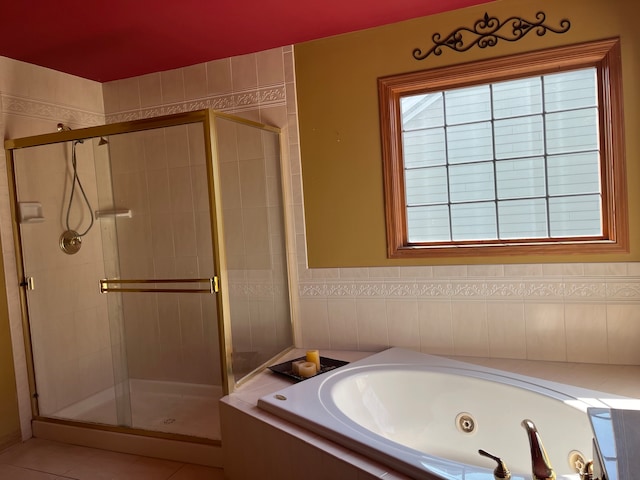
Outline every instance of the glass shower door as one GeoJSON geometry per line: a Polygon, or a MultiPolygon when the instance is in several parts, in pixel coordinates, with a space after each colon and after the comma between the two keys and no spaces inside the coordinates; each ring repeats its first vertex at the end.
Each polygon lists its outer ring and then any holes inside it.
{"type": "Polygon", "coordinates": [[[117,411],[113,362],[106,298],[100,294],[95,282],[104,275],[100,229],[91,224],[91,211],[97,204],[96,175],[92,142],[88,140],[81,143],[65,142],[19,149],[14,152],[12,165],[15,176],[16,220],[21,241],[23,301],[28,312],[31,355],[32,387],[35,415],[95,423],[117,425],[127,416],[126,410],[117,411]],[[61,250],[61,232],[71,229],[84,234],[77,243],[77,252],[71,256],[61,250]],[[84,198],[76,183],[75,200],[70,201],[73,184],[74,174],[82,182],[84,198]],[[72,161],[75,152],[76,169],[72,161]]]}
{"type": "Polygon", "coordinates": [[[207,162],[202,123],[164,127],[108,137],[110,184],[100,199],[100,215],[104,244],[111,242],[111,248],[103,248],[106,270],[100,288],[114,305],[111,317],[114,348],[119,341],[126,363],[126,379],[122,398],[129,397],[131,414],[130,426],[138,429],[208,438],[219,438],[219,422],[217,414],[217,401],[222,395],[216,300],[217,280],[214,267],[207,162]]]}
{"type": "Polygon", "coordinates": [[[151,128],[146,124],[127,132],[130,125],[105,127],[108,134],[80,140],[51,142],[12,150],[8,158],[15,180],[16,232],[22,265],[23,308],[28,322],[34,413],[38,418],[116,426],[139,431],[212,439],[220,439],[217,401],[222,395],[222,386],[210,189],[211,169],[206,115],[200,113],[172,123],[172,119],[159,121],[160,126],[151,128]]]}
{"type": "Polygon", "coordinates": [[[292,336],[279,130],[229,115],[205,110],[7,141],[7,166],[14,179],[11,198],[16,216],[14,226],[27,343],[34,414],[41,420],[90,423],[139,434],[198,437],[199,441],[220,439],[217,399],[293,344],[292,336]]]}

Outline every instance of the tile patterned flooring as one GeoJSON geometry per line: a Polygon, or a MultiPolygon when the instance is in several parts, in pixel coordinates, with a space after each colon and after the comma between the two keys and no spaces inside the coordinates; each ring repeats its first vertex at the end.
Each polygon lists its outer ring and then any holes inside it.
{"type": "Polygon", "coordinates": [[[37,438],[33,438],[23,443],[12,447],[0,453],[0,480],[224,480],[223,469],[214,468],[140,456],[118,453],[85,447],[65,444],[37,438]]]}

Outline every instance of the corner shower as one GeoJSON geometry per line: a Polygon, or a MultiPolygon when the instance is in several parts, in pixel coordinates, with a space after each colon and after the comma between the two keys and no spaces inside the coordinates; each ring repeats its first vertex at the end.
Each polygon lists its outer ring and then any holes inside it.
{"type": "Polygon", "coordinates": [[[279,129],[205,109],[201,111],[72,130],[62,126],[57,133],[5,141],[14,223],[33,414],[35,421],[171,440],[220,445],[217,399],[293,344],[291,321],[279,129]]]}

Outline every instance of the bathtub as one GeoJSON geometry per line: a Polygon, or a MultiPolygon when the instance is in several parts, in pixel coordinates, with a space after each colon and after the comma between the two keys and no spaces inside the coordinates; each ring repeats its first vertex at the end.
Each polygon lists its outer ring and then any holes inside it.
{"type": "Polygon", "coordinates": [[[592,459],[594,437],[587,412],[588,407],[611,408],[624,406],[632,399],[552,382],[398,348],[393,348],[267,395],[257,400],[260,408],[362,454],[416,479],[492,480],[495,462],[477,453],[482,449],[502,458],[515,479],[531,479],[530,449],[526,432],[521,425],[522,419],[531,419],[537,427],[558,479],[577,479],[578,475],[570,464],[577,452],[587,459],[592,459]]]}

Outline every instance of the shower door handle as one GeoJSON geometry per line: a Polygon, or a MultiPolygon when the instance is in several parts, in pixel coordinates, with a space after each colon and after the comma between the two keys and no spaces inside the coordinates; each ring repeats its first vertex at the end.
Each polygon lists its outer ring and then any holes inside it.
{"type": "Polygon", "coordinates": [[[26,287],[27,290],[33,290],[35,289],[34,278],[30,276],[27,277],[25,277],[23,281],[19,283],[20,288],[21,287],[26,287]]]}
{"type": "Polygon", "coordinates": [[[126,293],[204,293],[211,294],[218,293],[219,289],[219,283],[217,275],[210,278],[186,279],[101,279],[99,283],[100,293],[109,293],[113,292],[126,293]],[[186,284],[189,283],[196,283],[200,284],[205,283],[209,284],[207,288],[162,288],[152,287],[134,288],[115,286],[110,285],[137,284],[186,284]]]}

